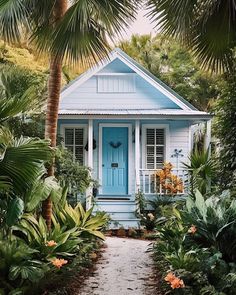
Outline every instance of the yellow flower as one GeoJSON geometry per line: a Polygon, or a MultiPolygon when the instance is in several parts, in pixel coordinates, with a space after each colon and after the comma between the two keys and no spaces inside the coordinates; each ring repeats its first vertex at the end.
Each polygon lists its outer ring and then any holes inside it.
{"type": "Polygon", "coordinates": [[[51,247],[55,246],[58,244],[53,240],[48,241],[46,242],[46,246],[51,247]]]}
{"type": "Polygon", "coordinates": [[[68,261],[67,260],[55,258],[56,259],[51,260],[51,263],[56,267],[59,269],[64,265],[68,263],[68,261]]]}

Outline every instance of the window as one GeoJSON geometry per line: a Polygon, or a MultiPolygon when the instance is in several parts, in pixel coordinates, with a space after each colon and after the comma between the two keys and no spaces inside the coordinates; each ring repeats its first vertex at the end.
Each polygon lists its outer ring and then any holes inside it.
{"type": "Polygon", "coordinates": [[[135,75],[131,74],[126,74],[122,75],[104,75],[98,76],[98,81],[97,88],[99,93],[130,93],[135,92],[135,75]]]}
{"type": "Polygon", "coordinates": [[[161,169],[165,160],[165,129],[153,128],[147,128],[146,131],[146,169],[161,169]]]}
{"type": "Polygon", "coordinates": [[[72,152],[73,155],[76,160],[80,162],[80,164],[84,164],[84,129],[82,128],[65,128],[65,147],[72,152]]]}

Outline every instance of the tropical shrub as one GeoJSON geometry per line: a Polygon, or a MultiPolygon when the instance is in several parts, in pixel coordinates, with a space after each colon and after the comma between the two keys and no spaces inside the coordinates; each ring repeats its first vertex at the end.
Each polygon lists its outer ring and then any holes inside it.
{"type": "Polygon", "coordinates": [[[68,150],[60,146],[56,149],[55,168],[55,175],[59,182],[62,187],[68,187],[68,196],[73,198],[77,200],[78,195],[84,194],[87,188],[92,184],[93,180],[92,181],[90,170],[86,167],[80,165],[78,161],[74,161],[72,153],[68,150]]]}
{"type": "Polygon", "coordinates": [[[54,215],[53,217],[54,221],[69,230],[76,228],[77,230],[77,235],[82,238],[87,238],[96,237],[101,239],[105,239],[104,235],[100,232],[105,227],[109,220],[109,218],[104,211],[99,213],[100,214],[93,215],[93,207],[86,211],[84,209],[80,202],[74,207],[68,204],[69,203],[65,200],[57,204],[54,209],[54,215]]]}
{"type": "Polygon", "coordinates": [[[31,214],[24,214],[21,219],[19,225],[14,227],[15,233],[21,236],[28,245],[32,248],[37,250],[39,252],[35,255],[39,260],[50,261],[54,258],[61,257],[71,257],[79,252],[79,245],[83,242],[78,237],[77,230],[75,227],[69,230],[67,230],[65,226],[61,227],[58,223],[54,223],[51,231],[48,231],[46,223],[44,219],[40,216],[38,220],[31,214]]]}
{"type": "Polygon", "coordinates": [[[171,286],[173,294],[194,294],[198,295],[203,294],[225,294],[233,295],[234,291],[236,271],[235,254],[236,237],[235,228],[236,213],[235,206],[235,201],[231,196],[229,192],[224,192],[220,197],[214,196],[205,200],[199,191],[197,191],[194,198],[190,197],[187,199],[186,206],[179,210],[172,208],[172,217],[165,220],[157,228],[157,235],[158,239],[153,248],[155,256],[163,273],[163,283],[166,275],[167,284],[164,284],[164,289],[169,292],[171,286]]]}
{"type": "Polygon", "coordinates": [[[27,245],[21,240],[13,236],[8,236],[8,238],[0,238],[0,277],[1,275],[0,284],[0,290],[1,294],[24,294],[29,291],[32,286],[35,286],[45,275],[49,269],[47,264],[35,258],[35,254],[39,251],[31,248],[27,245]]]}
{"type": "Polygon", "coordinates": [[[196,189],[197,189],[203,194],[205,194],[211,190],[210,187],[212,184],[214,174],[215,170],[215,164],[213,160],[209,155],[210,150],[204,151],[205,150],[202,151],[194,150],[189,157],[189,162],[191,163],[183,163],[183,164],[188,170],[190,174],[190,182],[189,184],[190,192],[193,196],[196,189]]]}
{"type": "Polygon", "coordinates": [[[228,262],[232,262],[236,263],[236,200],[230,198],[230,191],[225,192],[219,197],[214,196],[205,200],[198,190],[195,195],[195,201],[188,197],[186,205],[186,210],[182,212],[183,223],[191,225],[193,223],[197,230],[195,235],[192,235],[193,242],[202,247],[213,247],[222,253],[223,259],[228,262]]]}

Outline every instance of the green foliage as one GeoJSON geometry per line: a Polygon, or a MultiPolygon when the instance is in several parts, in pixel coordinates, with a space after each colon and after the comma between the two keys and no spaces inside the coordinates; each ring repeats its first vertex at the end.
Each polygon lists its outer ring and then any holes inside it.
{"type": "Polygon", "coordinates": [[[13,199],[12,198],[7,207],[6,218],[6,223],[8,227],[10,227],[14,225],[19,219],[23,213],[24,207],[24,202],[19,198],[17,197],[13,199]]]}
{"type": "Polygon", "coordinates": [[[177,291],[181,294],[226,294],[233,295],[235,283],[236,265],[235,255],[236,251],[235,247],[236,243],[235,239],[236,235],[236,205],[235,200],[228,192],[224,192],[221,196],[213,196],[207,199],[204,198],[198,190],[193,198],[191,197],[187,198],[186,206],[179,210],[172,208],[172,217],[160,222],[160,224],[157,228],[157,237],[158,239],[153,248],[158,263],[164,271],[172,270],[185,282],[185,288],[177,291]]]}
{"type": "Polygon", "coordinates": [[[86,190],[93,181],[91,177],[90,172],[88,168],[80,165],[77,161],[74,161],[73,156],[70,151],[60,146],[56,149],[55,170],[55,174],[59,182],[62,187],[68,187],[68,193],[74,197],[85,192],[86,190]]]}
{"type": "Polygon", "coordinates": [[[35,259],[35,254],[39,251],[32,249],[19,239],[9,236],[8,238],[3,240],[1,236],[0,241],[0,274],[1,278],[0,283],[0,290],[4,290],[8,293],[5,294],[13,294],[18,290],[19,294],[22,294],[44,277],[48,269],[47,265],[41,261],[35,259]]]}
{"type": "MultiPolygon", "coordinates": [[[[162,217],[163,215],[162,213],[166,210],[164,209],[171,208],[169,209],[180,206],[185,203],[186,198],[182,196],[165,196],[159,195],[157,196],[148,202],[151,206],[153,208],[154,212],[157,217],[162,217]]],[[[172,213],[174,211],[171,211],[171,215],[172,213]]],[[[166,215],[165,213],[164,215],[166,215]]]]}
{"type": "Polygon", "coordinates": [[[43,201],[47,199],[49,195],[54,203],[55,204],[60,200],[62,192],[62,190],[55,178],[51,176],[52,177],[47,177],[43,179],[40,179],[32,185],[32,187],[28,190],[24,196],[25,206],[25,211],[27,212],[31,212],[36,209],[39,204],[43,201]]]}
{"type": "Polygon", "coordinates": [[[148,0],[147,5],[149,8],[149,14],[159,27],[164,34],[176,37],[182,41],[187,46],[191,48],[201,65],[215,71],[232,69],[232,60],[234,55],[233,51],[236,41],[236,37],[234,29],[236,8],[231,1],[188,1],[176,0],[173,4],[172,0],[148,0]]]}
{"type": "Polygon", "coordinates": [[[69,230],[77,227],[77,232],[78,236],[85,238],[93,237],[97,237],[101,239],[105,239],[104,235],[99,231],[106,225],[108,221],[108,217],[106,213],[98,214],[94,216],[92,215],[93,207],[86,212],[81,204],[82,203],[78,203],[75,208],[74,208],[66,202],[63,203],[59,203],[55,206],[54,211],[54,215],[55,221],[64,226],[69,230]]]}
{"type": "Polygon", "coordinates": [[[219,181],[220,187],[224,188],[228,188],[235,185],[236,179],[236,135],[235,137],[236,128],[236,81],[234,76],[229,76],[226,80],[227,82],[223,85],[222,90],[222,94],[216,105],[216,120],[214,124],[214,132],[215,136],[219,139],[220,145],[216,152],[216,158],[218,161],[217,170],[217,174],[219,181]]]}
{"type": "Polygon", "coordinates": [[[51,231],[48,231],[46,223],[42,217],[40,216],[38,221],[32,214],[24,214],[18,226],[13,227],[15,231],[19,231],[24,235],[24,239],[30,247],[37,250],[37,258],[41,260],[46,260],[50,261],[51,259],[59,256],[66,257],[70,257],[74,255],[79,252],[79,246],[82,241],[78,237],[77,229],[75,227],[67,230],[65,226],[62,226],[54,221],[53,227],[51,231]],[[56,246],[48,246],[48,241],[52,241],[56,242],[56,246]]]}
{"type": "Polygon", "coordinates": [[[44,162],[50,160],[52,156],[53,150],[49,146],[49,142],[45,140],[41,140],[32,138],[24,138],[22,137],[18,139],[14,138],[8,130],[4,129],[0,129],[0,154],[2,158],[0,164],[0,176],[4,176],[9,178],[13,184],[13,191],[17,194],[24,194],[26,190],[30,188],[33,183],[43,176],[45,172],[44,162]]]}
{"type": "Polygon", "coordinates": [[[74,208],[65,201],[61,200],[61,202],[54,206],[53,225],[51,231],[48,231],[46,223],[42,217],[40,216],[38,220],[30,213],[23,215],[18,225],[14,226],[13,229],[15,234],[21,232],[20,236],[24,235],[24,240],[28,243],[31,248],[38,250],[37,258],[40,259],[50,260],[54,257],[60,256],[69,258],[79,253],[80,249],[83,245],[84,241],[89,241],[97,239],[95,238],[105,239],[104,235],[99,231],[103,228],[107,221],[107,217],[105,214],[92,216],[92,208],[86,212],[79,202],[75,208],[74,208]],[[56,244],[54,246],[50,246],[46,243],[53,240],[56,244]]]}
{"type": "Polygon", "coordinates": [[[231,200],[229,194],[224,194],[219,197],[215,197],[207,198],[206,202],[198,190],[195,197],[195,201],[189,198],[187,201],[187,210],[182,213],[182,215],[184,222],[190,225],[193,224],[197,227],[197,233],[192,238],[194,242],[202,247],[213,247],[222,253],[223,259],[228,262],[236,262],[236,221],[236,200],[231,200]]]}
{"type": "Polygon", "coordinates": [[[184,167],[187,168],[190,174],[190,186],[191,194],[195,194],[194,193],[197,188],[202,194],[206,194],[210,189],[212,179],[214,175],[215,171],[215,164],[213,160],[209,155],[209,150],[205,151],[202,151],[194,150],[189,157],[189,164],[187,163],[183,163],[184,167]]]}

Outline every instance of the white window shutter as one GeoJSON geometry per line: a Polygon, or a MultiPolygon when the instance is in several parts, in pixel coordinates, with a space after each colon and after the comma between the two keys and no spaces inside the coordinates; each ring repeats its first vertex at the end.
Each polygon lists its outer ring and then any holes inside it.
{"type": "Polygon", "coordinates": [[[158,169],[162,168],[164,160],[165,160],[165,129],[152,128],[148,128],[147,130],[146,128],[146,169],[158,169]]]}
{"type": "Polygon", "coordinates": [[[65,147],[72,152],[74,159],[75,159],[80,162],[81,165],[85,164],[84,163],[84,129],[82,128],[65,128],[65,147]]]}

